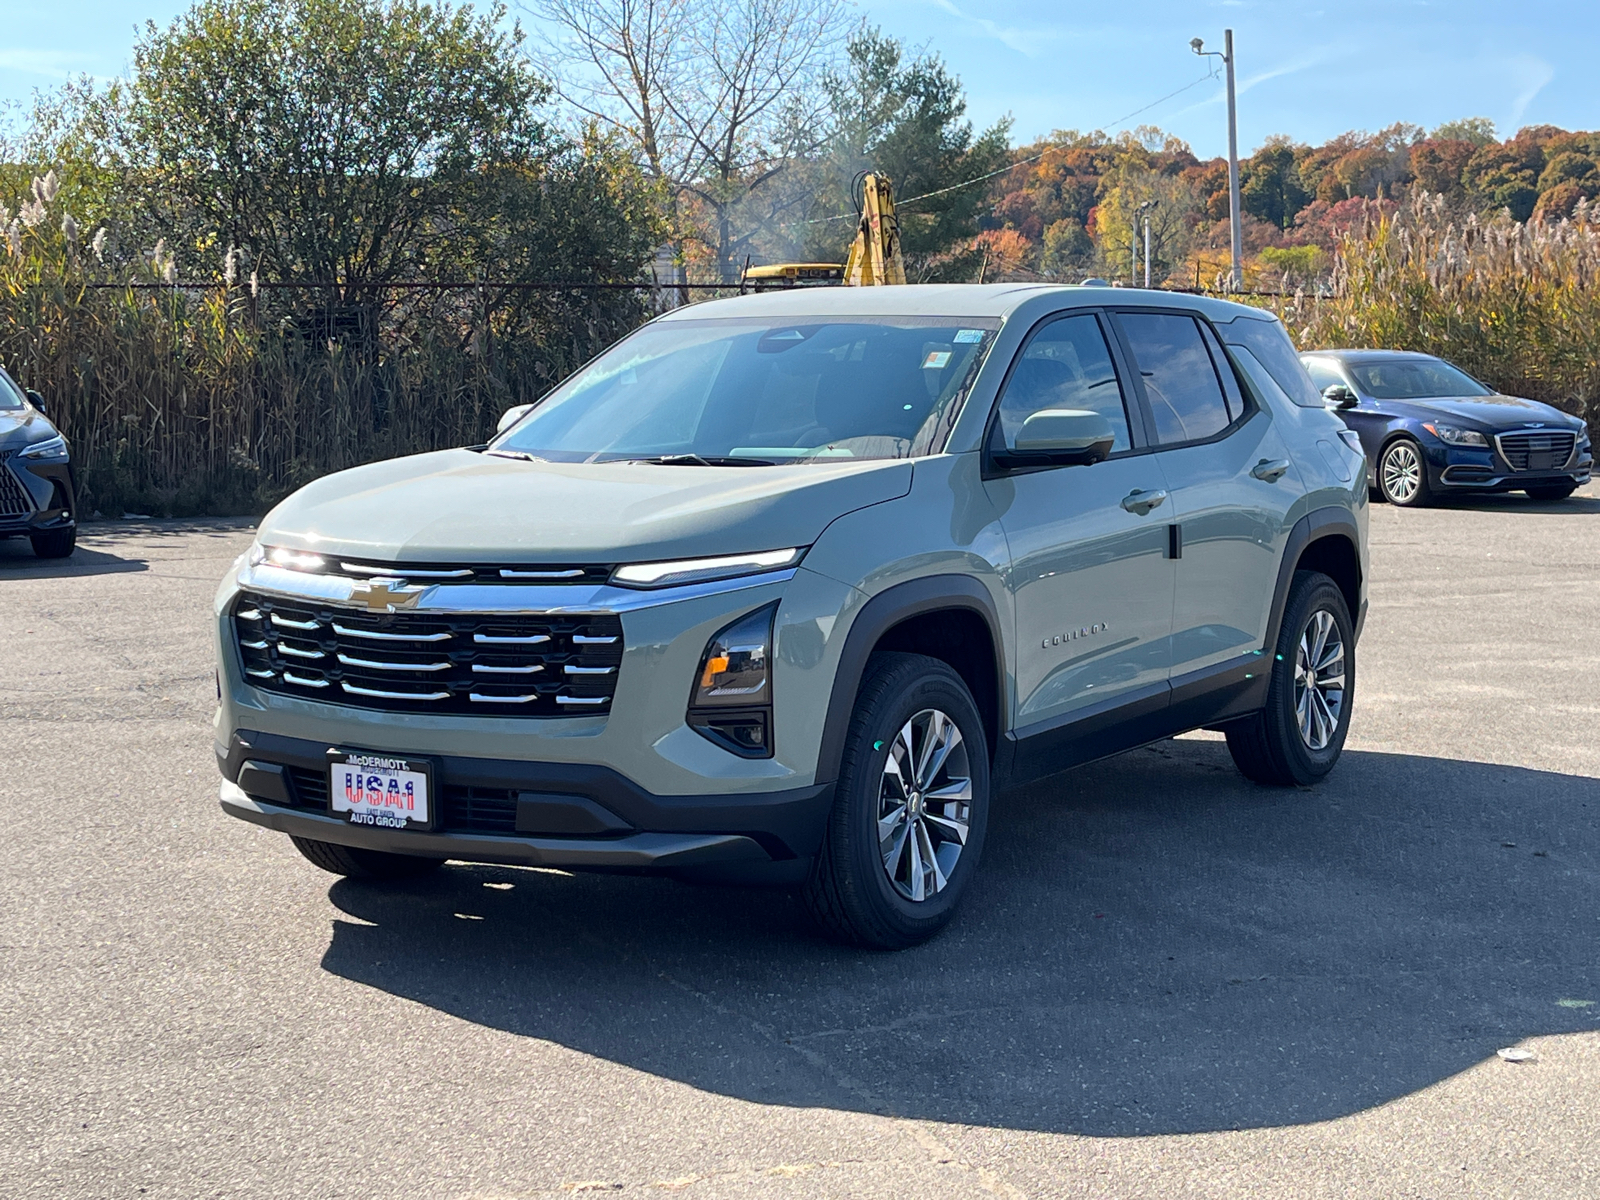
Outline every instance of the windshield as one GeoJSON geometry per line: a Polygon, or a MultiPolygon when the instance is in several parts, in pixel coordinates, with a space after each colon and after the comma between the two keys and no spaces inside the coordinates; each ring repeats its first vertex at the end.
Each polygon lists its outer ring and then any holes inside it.
{"type": "Polygon", "coordinates": [[[846,319],[666,321],[646,326],[608,351],[545,397],[526,418],[492,443],[488,452],[567,462],[639,459],[685,464],[758,465],[842,458],[902,458],[940,451],[999,323],[991,320],[850,317],[846,319]]]}
{"type": "Polygon", "coordinates": [[[13,411],[22,409],[24,405],[23,393],[4,371],[0,369],[0,411],[13,411]]]}
{"type": "Polygon", "coordinates": [[[1346,366],[1362,390],[1373,398],[1389,400],[1419,398],[1493,395],[1493,391],[1443,360],[1435,359],[1405,359],[1365,362],[1347,362],[1346,366]]]}

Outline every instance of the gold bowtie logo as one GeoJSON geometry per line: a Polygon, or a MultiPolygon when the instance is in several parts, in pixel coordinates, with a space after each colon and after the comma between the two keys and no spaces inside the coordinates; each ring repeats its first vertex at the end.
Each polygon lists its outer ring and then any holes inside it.
{"type": "Polygon", "coordinates": [[[370,613],[392,613],[400,609],[410,609],[415,607],[425,587],[406,585],[397,580],[380,580],[368,582],[357,582],[352,586],[351,599],[365,604],[370,613]]]}

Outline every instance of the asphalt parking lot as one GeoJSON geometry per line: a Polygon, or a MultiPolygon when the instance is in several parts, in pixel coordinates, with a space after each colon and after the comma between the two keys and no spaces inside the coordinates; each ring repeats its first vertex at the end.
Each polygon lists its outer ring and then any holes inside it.
{"type": "Polygon", "coordinates": [[[895,956],[846,951],[818,939],[792,899],[647,880],[456,865],[409,893],[333,881],[276,836],[220,814],[211,744],[210,595],[250,536],[243,522],[95,524],[69,564],[36,563],[23,542],[0,542],[0,1195],[23,1197],[509,1197],[594,1191],[698,1197],[1595,1197],[1600,1179],[1600,487],[1557,506],[1508,497],[1412,513],[1374,506],[1372,612],[1359,651],[1354,727],[1343,763],[1322,787],[1283,793],[1247,784],[1214,734],[1162,743],[1000,798],[969,909],[933,944],[895,956]],[[1508,1064],[1497,1049],[1531,1047],[1536,1061],[1508,1064]]]}

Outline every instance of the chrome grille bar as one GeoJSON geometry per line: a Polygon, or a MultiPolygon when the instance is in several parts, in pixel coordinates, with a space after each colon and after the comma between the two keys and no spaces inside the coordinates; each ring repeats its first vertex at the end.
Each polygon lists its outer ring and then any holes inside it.
{"type": "Polygon", "coordinates": [[[405,672],[410,671],[430,673],[449,669],[452,665],[449,661],[429,663],[405,663],[357,658],[341,652],[337,654],[338,661],[345,665],[394,672],[405,672]]]}
{"type": "Polygon", "coordinates": [[[433,701],[449,698],[451,694],[448,690],[429,693],[419,693],[401,692],[361,687],[346,680],[341,682],[341,687],[346,693],[376,698],[400,700],[433,701]]]}
{"type": "Polygon", "coordinates": [[[448,640],[454,636],[451,632],[445,631],[426,634],[400,634],[349,627],[333,621],[332,626],[334,632],[340,636],[385,641],[427,642],[431,643],[448,640]]]}

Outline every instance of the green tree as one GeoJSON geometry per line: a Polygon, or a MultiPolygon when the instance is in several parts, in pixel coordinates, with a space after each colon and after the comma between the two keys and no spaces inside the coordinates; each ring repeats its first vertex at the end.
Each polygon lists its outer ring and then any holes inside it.
{"type": "MultiPolygon", "coordinates": [[[[899,209],[902,245],[913,278],[966,277],[966,255],[951,259],[951,251],[967,243],[979,233],[978,218],[987,208],[988,191],[978,181],[1007,163],[1009,120],[1004,118],[979,134],[965,118],[966,102],[960,82],[937,55],[908,56],[905,44],[873,28],[863,28],[849,39],[844,65],[825,80],[834,126],[812,207],[819,212],[847,211],[852,203],[850,189],[857,175],[868,170],[887,173],[901,202],[928,195],[899,209]]],[[[841,259],[855,231],[847,219],[816,226],[807,246],[809,254],[841,259]]]]}
{"type": "Polygon", "coordinates": [[[216,234],[208,249],[214,260],[236,246],[264,279],[335,281],[348,287],[403,279],[450,260],[461,230],[482,223],[498,204],[503,186],[554,153],[558,144],[535,111],[548,92],[519,53],[520,31],[502,29],[503,8],[476,15],[471,8],[406,0],[203,0],[163,30],[150,23],[135,48],[132,80],[108,98],[113,146],[141,200],[169,222],[216,234]]]}
{"type": "Polygon", "coordinates": [[[1472,117],[1444,123],[1439,126],[1429,134],[1429,139],[1435,141],[1464,141],[1476,147],[1480,147],[1497,143],[1498,137],[1494,121],[1484,117],[1472,117]]]}
{"type": "Polygon", "coordinates": [[[1301,181],[1294,149],[1287,138],[1273,138],[1241,166],[1241,207],[1243,211],[1283,229],[1290,227],[1294,217],[1313,197],[1301,181]]]}

